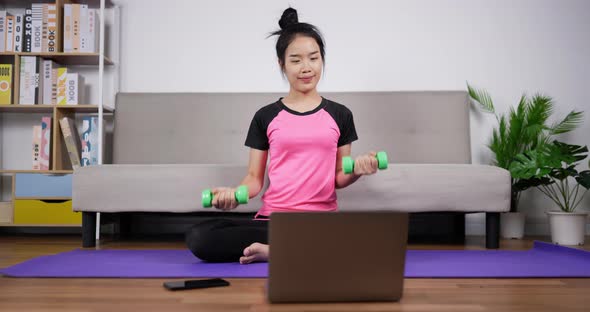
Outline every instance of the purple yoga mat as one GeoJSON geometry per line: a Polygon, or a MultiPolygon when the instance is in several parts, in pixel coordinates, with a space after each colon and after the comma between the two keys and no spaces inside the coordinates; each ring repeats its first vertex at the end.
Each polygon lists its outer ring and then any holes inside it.
{"type": "MultiPolygon", "coordinates": [[[[206,278],[210,277],[241,278],[268,277],[268,263],[259,263],[244,265],[237,263],[205,263],[196,258],[187,250],[75,250],[54,255],[38,257],[10,267],[0,270],[2,274],[12,277],[65,277],[169,278],[206,278]]],[[[590,277],[590,252],[536,241],[532,249],[523,251],[493,250],[407,250],[405,277],[418,278],[495,278],[556,277],[590,277]]]]}

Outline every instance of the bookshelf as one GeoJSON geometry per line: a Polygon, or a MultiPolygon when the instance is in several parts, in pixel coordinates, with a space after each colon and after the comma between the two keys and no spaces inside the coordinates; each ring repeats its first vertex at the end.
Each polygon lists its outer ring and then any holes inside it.
{"type": "MultiPolygon", "coordinates": [[[[5,52],[0,52],[0,56],[18,57],[19,56],[38,56],[43,58],[52,60],[59,64],[66,66],[79,65],[94,66],[99,65],[99,61],[100,55],[97,53],[66,53],[62,52],[52,53],[39,53],[21,52],[17,53],[5,52]]],[[[105,65],[114,65],[113,61],[112,61],[107,57],[103,55],[103,61],[105,65]]]]}
{"type": "Polygon", "coordinates": [[[59,122],[61,118],[68,117],[79,122],[82,116],[95,116],[98,120],[98,164],[102,164],[104,160],[105,119],[115,113],[114,102],[115,96],[118,91],[119,27],[119,6],[109,0],[5,0],[0,2],[0,9],[10,13],[23,12],[34,3],[46,3],[55,4],[57,9],[56,17],[57,31],[55,38],[57,52],[0,52],[0,64],[12,64],[12,97],[11,104],[5,105],[0,104],[0,181],[0,227],[81,227],[81,213],[71,212],[71,178],[74,171],[67,150],[59,122]],[[54,61],[58,66],[71,69],[85,78],[84,92],[90,91],[80,100],[82,104],[69,105],[43,104],[27,105],[19,103],[21,80],[20,73],[21,57],[32,56],[54,61]],[[64,52],[64,8],[67,4],[87,4],[89,9],[96,9],[98,36],[95,52],[64,52]],[[32,130],[29,124],[42,116],[51,117],[51,134],[49,170],[32,170],[32,130]]]}

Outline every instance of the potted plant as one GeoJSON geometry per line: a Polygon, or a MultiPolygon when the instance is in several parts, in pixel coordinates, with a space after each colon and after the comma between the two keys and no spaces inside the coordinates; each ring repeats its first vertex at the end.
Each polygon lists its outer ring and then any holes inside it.
{"type": "MultiPolygon", "coordinates": [[[[493,130],[490,142],[487,146],[494,153],[493,165],[509,170],[510,166],[515,160],[517,155],[535,148],[541,144],[548,142],[553,136],[574,130],[582,120],[582,112],[571,111],[564,119],[559,122],[549,125],[549,118],[553,112],[554,103],[551,97],[537,94],[530,98],[525,95],[521,96],[519,104],[516,108],[512,107],[508,114],[497,114],[491,96],[484,90],[479,90],[467,84],[468,92],[471,99],[476,101],[484,112],[495,114],[498,125],[493,130]]],[[[516,177],[512,176],[511,201],[510,212],[501,214],[501,226],[500,233],[503,238],[522,238],[524,234],[525,215],[518,208],[521,193],[530,187],[528,182],[516,177]]]]}
{"type": "Polygon", "coordinates": [[[511,164],[510,171],[512,176],[526,181],[530,187],[535,187],[552,200],[561,209],[557,211],[546,211],[548,215],[552,241],[557,244],[566,245],[584,245],[587,212],[574,212],[590,188],[590,169],[579,172],[576,168],[579,162],[587,157],[588,148],[584,146],[573,145],[555,141],[518,155],[516,161],[511,164]]]}

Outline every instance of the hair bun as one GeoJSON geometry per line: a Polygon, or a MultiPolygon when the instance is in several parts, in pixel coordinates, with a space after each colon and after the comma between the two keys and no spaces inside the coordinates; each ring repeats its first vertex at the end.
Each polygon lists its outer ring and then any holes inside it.
{"type": "Polygon", "coordinates": [[[298,18],[297,12],[296,10],[292,8],[287,8],[283,13],[279,21],[279,25],[283,30],[292,26],[299,23],[298,18]]]}

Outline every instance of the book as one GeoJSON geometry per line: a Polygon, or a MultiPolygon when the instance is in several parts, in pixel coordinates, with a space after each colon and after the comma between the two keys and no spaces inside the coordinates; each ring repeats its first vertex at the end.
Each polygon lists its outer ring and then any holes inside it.
{"type": "Polygon", "coordinates": [[[77,73],[67,73],[66,78],[66,84],[67,88],[66,93],[66,104],[71,105],[75,105],[80,104],[81,94],[81,86],[83,86],[82,77],[77,73]]]}
{"type": "Polygon", "coordinates": [[[35,80],[34,87],[34,95],[35,97],[34,104],[42,104],[43,102],[43,59],[40,57],[35,57],[35,61],[34,82],[35,80]]]}
{"type": "Polygon", "coordinates": [[[99,34],[100,28],[99,21],[100,23],[99,10],[97,9],[89,9],[88,14],[88,50],[85,52],[94,52],[92,53],[98,52],[99,46],[99,34]]]}
{"type": "Polygon", "coordinates": [[[7,15],[6,20],[6,25],[5,50],[7,52],[14,52],[14,16],[7,15]]]}
{"type": "Polygon", "coordinates": [[[88,5],[82,4],[80,6],[79,33],[79,42],[80,40],[79,48],[79,52],[89,52],[88,34],[88,30],[89,26],[88,21],[88,5]]]}
{"type": "Polygon", "coordinates": [[[20,69],[20,93],[19,104],[26,105],[34,105],[36,100],[36,89],[38,86],[37,65],[37,61],[35,56],[21,56],[20,69]]]}
{"type": "Polygon", "coordinates": [[[32,41],[31,52],[43,52],[42,48],[43,18],[43,3],[34,3],[30,6],[32,6],[32,41]]]}
{"type": "Polygon", "coordinates": [[[58,67],[58,66],[54,61],[50,60],[43,60],[43,69],[42,76],[43,84],[42,82],[43,87],[43,91],[42,104],[50,105],[54,103],[53,99],[54,78],[53,80],[54,69],[58,67]]]}
{"type": "Polygon", "coordinates": [[[0,64],[0,105],[7,105],[12,104],[12,64],[0,64]]]}
{"type": "Polygon", "coordinates": [[[82,121],[81,154],[81,166],[98,165],[98,118],[93,116],[85,116],[82,121]]]}
{"type": "Polygon", "coordinates": [[[81,161],[79,150],[80,152],[80,142],[78,134],[76,129],[75,124],[73,119],[68,117],[62,117],[59,121],[62,134],[71,163],[74,170],[81,166],[80,159],[81,161]]]}
{"type": "Polygon", "coordinates": [[[64,4],[64,9],[63,18],[64,22],[63,29],[64,33],[63,40],[63,52],[73,52],[73,43],[72,22],[73,18],[72,13],[72,4],[64,4]]]}
{"type": "Polygon", "coordinates": [[[67,68],[63,67],[59,67],[57,73],[58,71],[57,80],[57,104],[60,105],[66,105],[67,101],[66,92],[67,89],[66,85],[67,79],[67,68]]]}
{"type": "Polygon", "coordinates": [[[58,69],[57,67],[53,67],[52,70],[52,77],[51,86],[52,84],[51,103],[52,105],[56,105],[57,103],[58,83],[58,69]]]}
{"type": "Polygon", "coordinates": [[[72,4],[72,18],[71,22],[72,28],[72,52],[80,52],[80,21],[81,5],[79,4],[72,4]]]}
{"type": "Polygon", "coordinates": [[[48,44],[47,42],[48,48],[48,52],[58,52],[57,45],[57,34],[58,30],[57,25],[57,8],[54,2],[53,4],[48,4],[48,23],[47,28],[48,26],[47,32],[48,32],[47,36],[48,44]]]}
{"type": "Polygon", "coordinates": [[[32,155],[32,169],[35,170],[40,170],[40,156],[41,148],[42,130],[41,125],[36,125],[34,126],[33,127],[33,134],[32,155]]]}
{"type": "Polygon", "coordinates": [[[15,21],[14,42],[14,51],[17,52],[22,52],[23,46],[23,34],[24,34],[23,30],[24,24],[23,25],[24,17],[22,14],[18,14],[16,15],[15,16],[15,21]]]}
{"type": "Polygon", "coordinates": [[[44,116],[46,117],[42,117],[41,130],[41,135],[40,158],[40,170],[50,170],[51,140],[51,122],[52,118],[48,116],[44,116]]]}
{"type": "Polygon", "coordinates": [[[30,8],[26,9],[25,8],[24,21],[24,25],[23,29],[24,33],[23,38],[23,48],[22,52],[31,52],[32,50],[33,31],[32,16],[32,11],[30,8]]]}
{"type": "Polygon", "coordinates": [[[48,27],[48,14],[49,6],[47,3],[43,3],[45,4],[42,4],[42,17],[41,22],[42,20],[42,26],[41,31],[42,29],[41,38],[41,47],[42,45],[41,51],[43,52],[47,52],[48,50],[48,31],[47,33],[48,27]]]}
{"type": "Polygon", "coordinates": [[[5,52],[6,50],[6,40],[3,39],[5,39],[7,30],[6,31],[7,25],[7,12],[3,10],[0,10],[0,52],[5,52]]]}

